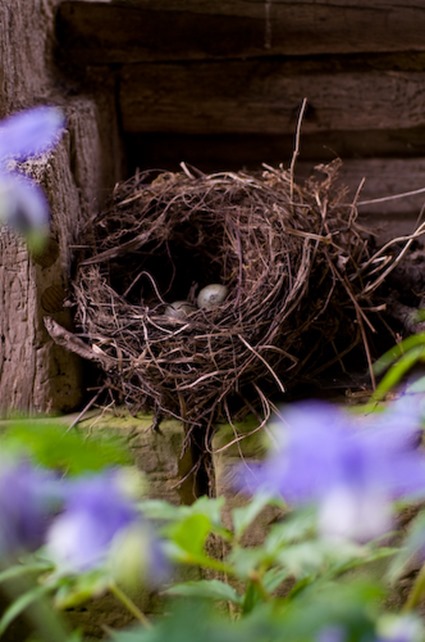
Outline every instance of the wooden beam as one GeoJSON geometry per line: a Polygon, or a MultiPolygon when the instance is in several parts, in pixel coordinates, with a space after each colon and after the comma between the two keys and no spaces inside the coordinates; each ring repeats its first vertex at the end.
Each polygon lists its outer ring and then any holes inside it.
{"type": "Polygon", "coordinates": [[[370,129],[398,129],[425,125],[425,72],[399,72],[390,70],[342,72],[321,72],[317,64],[292,65],[284,62],[264,60],[174,64],[145,64],[124,66],[121,75],[120,100],[124,130],[128,132],[167,132],[192,134],[253,133],[280,135],[293,133],[302,99],[306,96],[309,105],[302,127],[304,133],[344,130],[359,131],[370,129]]]}
{"type": "MultiPolygon", "coordinates": [[[[142,169],[161,168],[173,171],[178,170],[180,162],[184,161],[206,172],[226,171],[236,171],[244,167],[249,171],[257,170],[262,160],[272,165],[289,164],[294,148],[294,132],[286,135],[197,135],[145,133],[140,134],[130,133],[123,138],[128,166],[131,172],[137,167],[142,169]]],[[[309,160],[313,163],[328,162],[337,157],[348,159],[352,158],[365,160],[372,157],[381,158],[389,157],[408,158],[425,156],[425,127],[408,129],[388,130],[363,130],[360,136],[356,131],[330,131],[307,135],[302,131],[299,161],[309,160]]]]}
{"type": "MultiPolygon", "coordinates": [[[[425,189],[425,157],[408,159],[394,158],[352,159],[344,160],[339,179],[342,184],[347,186],[349,191],[348,202],[353,198],[362,182],[363,186],[358,199],[359,203],[358,210],[361,215],[373,217],[376,222],[385,225],[391,217],[405,223],[407,232],[413,232],[415,222],[425,204],[425,191],[420,193],[419,190],[425,189]],[[407,194],[410,192],[419,192],[415,194],[407,194]]],[[[299,176],[308,175],[312,168],[312,164],[305,162],[298,165],[299,176]]]]}
{"type": "Polygon", "coordinates": [[[202,59],[222,57],[233,58],[285,55],[337,54],[369,52],[425,51],[423,28],[425,24],[425,5],[398,0],[326,0],[213,0],[126,0],[112,3],[68,0],[59,5],[57,21],[57,37],[64,56],[71,62],[81,64],[125,63],[146,61],[202,59]]]}

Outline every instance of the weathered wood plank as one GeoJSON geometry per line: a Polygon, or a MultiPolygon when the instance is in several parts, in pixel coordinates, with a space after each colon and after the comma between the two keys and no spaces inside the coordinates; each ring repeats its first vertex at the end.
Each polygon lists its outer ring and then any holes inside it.
{"type": "Polygon", "coordinates": [[[362,72],[320,72],[314,63],[293,65],[288,62],[264,61],[237,61],[183,64],[151,64],[127,65],[122,69],[120,99],[124,130],[128,132],[164,132],[204,134],[239,133],[285,134],[294,132],[301,101],[307,96],[309,106],[303,122],[303,132],[310,133],[321,131],[380,129],[395,129],[421,126],[425,124],[425,72],[398,72],[390,70],[362,72]]]}
{"type": "MultiPolygon", "coordinates": [[[[372,217],[378,226],[386,223],[392,218],[400,220],[405,226],[407,233],[413,231],[415,221],[425,203],[425,192],[396,198],[389,198],[409,192],[425,189],[425,158],[396,159],[392,158],[358,159],[347,159],[343,163],[340,175],[340,182],[348,187],[349,191],[348,199],[350,203],[364,178],[365,182],[360,192],[358,209],[360,214],[372,217]],[[386,198],[380,202],[372,203],[369,200],[386,198]]],[[[305,162],[297,165],[298,176],[307,176],[311,171],[312,167],[311,163],[305,162]]]]}
{"type": "MultiPolygon", "coordinates": [[[[67,92],[64,108],[68,118],[68,127],[59,144],[51,154],[27,163],[25,170],[43,185],[50,204],[52,219],[52,242],[45,254],[35,259],[29,255],[25,244],[5,229],[0,229],[0,415],[16,410],[27,412],[68,410],[80,403],[82,395],[80,365],[74,357],[52,344],[45,330],[42,318],[48,311],[65,325],[71,324],[70,310],[63,306],[70,271],[71,245],[79,227],[95,206],[94,202],[106,186],[112,185],[118,176],[113,170],[118,154],[109,147],[114,131],[112,111],[106,107],[107,99],[102,98],[102,116],[98,113],[93,99],[71,98],[67,92]],[[107,142],[100,133],[105,130],[105,120],[112,135],[107,142]]],[[[58,81],[56,65],[53,58],[54,13],[60,0],[0,0],[0,23],[2,30],[0,41],[0,116],[41,103],[60,104],[64,87],[58,81]]]]}
{"type": "MultiPolygon", "coordinates": [[[[262,161],[272,165],[289,164],[294,148],[294,131],[289,134],[283,135],[239,134],[207,135],[164,134],[158,133],[127,134],[124,138],[129,169],[133,171],[137,168],[143,169],[160,168],[176,171],[182,161],[195,166],[205,172],[226,171],[236,171],[244,168],[250,171],[257,170],[262,161]]],[[[365,130],[360,134],[355,131],[326,131],[308,135],[302,132],[299,161],[307,160],[318,163],[328,162],[337,157],[346,159],[353,158],[361,159],[390,157],[399,158],[425,157],[425,126],[416,128],[389,130],[365,130]]]]}
{"type": "MultiPolygon", "coordinates": [[[[339,178],[339,184],[347,188],[347,203],[352,203],[355,196],[362,183],[363,185],[359,194],[357,207],[360,221],[366,227],[375,233],[380,245],[395,237],[412,234],[417,227],[419,217],[425,205],[425,191],[419,193],[419,190],[425,190],[425,158],[398,159],[394,158],[374,158],[372,159],[348,159],[343,162],[339,178]],[[408,192],[418,192],[414,195],[408,192]]],[[[298,181],[310,175],[313,169],[313,164],[306,162],[297,163],[296,169],[298,181]]],[[[424,244],[425,237],[422,237],[422,244],[424,244]]]]}
{"type": "Polygon", "coordinates": [[[41,2],[37,0],[16,0],[12,3],[8,0],[0,0],[0,24],[1,28],[0,49],[0,116],[2,117],[17,109],[34,104],[37,98],[46,97],[48,91],[52,89],[52,59],[49,54],[54,24],[53,18],[56,5],[61,0],[48,0],[41,2]]]}
{"type": "Polygon", "coordinates": [[[421,25],[425,25],[425,7],[419,3],[381,0],[324,0],[320,3],[310,0],[185,0],[126,0],[119,2],[79,2],[67,0],[60,6],[58,16],[58,30],[59,40],[70,61],[82,63],[135,62],[147,60],[198,59],[214,57],[245,57],[272,55],[295,55],[393,51],[425,51],[425,42],[421,25]]]}
{"type": "Polygon", "coordinates": [[[2,227],[0,231],[0,299],[3,303],[0,310],[0,415],[16,410],[28,412],[47,412],[68,411],[78,406],[82,398],[81,365],[75,356],[52,342],[44,327],[43,316],[48,314],[67,328],[72,328],[71,311],[64,305],[68,287],[73,244],[82,225],[99,200],[105,186],[111,187],[118,176],[114,165],[118,159],[117,148],[113,149],[112,137],[107,143],[102,139],[103,124],[109,113],[105,105],[102,118],[91,99],[76,99],[66,101],[67,129],[57,147],[49,155],[25,164],[25,170],[43,186],[49,201],[52,219],[51,242],[45,253],[35,257],[30,256],[24,243],[2,227]]]}

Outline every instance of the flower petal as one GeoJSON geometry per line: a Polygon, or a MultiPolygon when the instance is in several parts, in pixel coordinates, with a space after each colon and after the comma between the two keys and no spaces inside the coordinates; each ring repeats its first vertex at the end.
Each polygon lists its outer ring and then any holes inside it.
{"type": "Polygon", "coordinates": [[[49,207],[43,191],[35,182],[24,176],[16,173],[4,173],[0,175],[0,222],[5,224],[21,234],[26,235],[36,232],[43,234],[47,234],[49,227],[49,207]]]}
{"type": "Polygon", "coordinates": [[[23,550],[36,550],[43,542],[52,517],[57,508],[60,498],[55,486],[55,477],[49,472],[33,468],[28,462],[22,461],[12,462],[0,458],[0,558],[5,555],[12,555],[23,550]]]}
{"type": "Polygon", "coordinates": [[[251,468],[249,476],[244,470],[240,470],[241,486],[251,491],[254,485],[266,492],[281,496],[290,503],[299,503],[314,500],[321,497],[341,482],[345,472],[342,468],[349,457],[358,459],[360,455],[356,446],[352,445],[347,427],[348,419],[338,407],[321,402],[302,402],[285,408],[284,414],[285,424],[276,425],[275,438],[277,442],[277,448],[263,464],[251,468]]]}
{"type": "Polygon", "coordinates": [[[101,565],[106,559],[112,543],[116,535],[138,521],[138,514],[132,501],[124,495],[119,487],[117,475],[108,470],[101,475],[85,478],[81,478],[68,484],[65,500],[65,507],[63,513],[56,519],[49,532],[47,542],[48,549],[53,558],[60,566],[73,571],[84,571],[101,565]]]}
{"type": "Polygon", "coordinates": [[[361,543],[380,536],[391,529],[392,523],[392,506],[385,494],[378,493],[372,489],[365,492],[356,492],[350,488],[341,487],[332,490],[319,504],[319,530],[323,536],[333,539],[350,539],[361,543]]]}
{"type": "Polygon", "coordinates": [[[283,414],[285,422],[277,425],[277,449],[263,462],[237,471],[237,486],[252,493],[256,487],[277,496],[282,496],[289,504],[314,503],[319,507],[321,530],[364,541],[388,529],[391,523],[391,503],[396,499],[423,499],[425,495],[425,459],[423,451],[417,448],[417,439],[422,413],[422,407],[413,408],[411,401],[405,400],[389,406],[386,412],[361,418],[339,408],[322,402],[303,402],[287,407],[283,414]]]}
{"type": "Polygon", "coordinates": [[[39,155],[49,150],[57,143],[65,124],[64,114],[59,108],[53,107],[41,106],[15,114],[1,122],[0,127],[0,162],[4,162],[9,159],[24,160],[32,156],[39,155]]]}
{"type": "Polygon", "coordinates": [[[57,518],[53,523],[48,533],[47,542],[47,549],[56,563],[64,569],[71,572],[82,572],[94,568],[102,563],[105,553],[110,542],[105,539],[102,528],[102,523],[92,518],[87,512],[82,511],[74,513],[65,513],[57,518]]]}

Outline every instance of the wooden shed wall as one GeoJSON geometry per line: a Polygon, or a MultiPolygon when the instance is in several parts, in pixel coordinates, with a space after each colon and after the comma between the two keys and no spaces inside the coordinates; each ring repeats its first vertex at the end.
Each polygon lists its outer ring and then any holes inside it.
{"type": "MultiPolygon", "coordinates": [[[[343,178],[354,194],[362,177],[366,178],[361,201],[422,188],[425,157],[425,43],[423,36],[425,9],[419,3],[382,0],[336,0],[317,3],[310,0],[217,0],[213,3],[203,0],[120,0],[114,3],[66,1],[60,7],[57,32],[64,59],[75,68],[85,69],[87,80],[113,74],[122,130],[131,166],[177,167],[181,159],[207,170],[260,167],[261,162],[289,164],[300,105],[305,96],[309,105],[303,121],[299,170],[302,176],[315,164],[339,156],[345,160],[343,178]]],[[[361,206],[361,212],[390,234],[390,221],[409,232],[424,201],[423,193],[409,198],[361,206]]]]}
{"type": "Polygon", "coordinates": [[[177,169],[181,160],[209,171],[217,169],[260,168],[262,162],[289,165],[294,145],[294,134],[301,102],[305,96],[309,104],[302,124],[300,157],[297,166],[301,177],[316,164],[340,155],[344,161],[342,180],[354,193],[364,177],[360,211],[384,236],[411,231],[425,200],[423,194],[370,204],[373,199],[420,189],[425,186],[425,111],[423,106],[425,90],[425,8],[419,3],[382,0],[325,0],[319,3],[306,0],[141,0],[100,1],[96,0],[0,0],[0,23],[3,35],[0,44],[0,116],[38,103],[63,104],[68,116],[68,128],[57,150],[27,168],[46,187],[52,207],[52,240],[46,256],[35,263],[19,240],[1,230],[0,296],[3,303],[0,313],[0,405],[3,410],[67,410],[81,403],[80,363],[51,342],[44,329],[43,316],[48,313],[64,326],[71,327],[70,311],[64,306],[73,244],[81,224],[101,203],[102,195],[122,174],[122,148],[124,144],[128,174],[137,166],[177,169]]]}

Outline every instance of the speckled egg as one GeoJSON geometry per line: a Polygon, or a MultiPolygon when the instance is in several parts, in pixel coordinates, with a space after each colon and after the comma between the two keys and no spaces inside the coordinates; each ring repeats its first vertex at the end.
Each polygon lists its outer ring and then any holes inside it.
{"type": "Polygon", "coordinates": [[[168,305],[165,311],[166,315],[175,319],[184,319],[190,314],[196,310],[195,306],[185,300],[175,301],[168,305]]]}
{"type": "Polygon", "coordinates": [[[202,309],[209,310],[214,309],[221,305],[225,299],[228,293],[228,288],[221,284],[210,284],[201,289],[198,295],[197,299],[197,303],[198,307],[202,309]]]}

